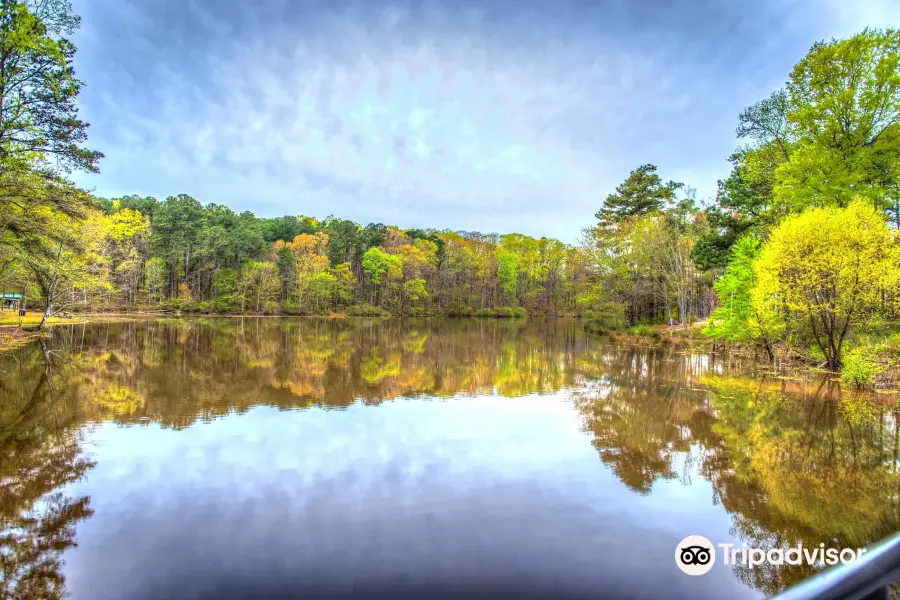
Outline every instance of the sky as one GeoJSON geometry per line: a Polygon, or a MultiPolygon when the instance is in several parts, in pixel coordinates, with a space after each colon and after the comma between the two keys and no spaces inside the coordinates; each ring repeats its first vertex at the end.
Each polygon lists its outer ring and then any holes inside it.
{"type": "Polygon", "coordinates": [[[642,163],[656,164],[663,179],[685,182],[701,200],[714,197],[717,179],[727,176],[739,111],[783,85],[791,68],[817,40],[848,36],[868,26],[900,25],[900,0],[760,0],[750,3],[727,0],[490,0],[321,2],[285,0],[73,0],[84,22],[76,37],[76,73],[86,84],[78,100],[82,117],[90,123],[89,146],[105,153],[99,176],[79,174],[75,180],[101,196],[190,194],[204,204],[214,202],[267,217],[298,214],[413,227],[551,236],[573,243],[617,184],[642,163]]]}

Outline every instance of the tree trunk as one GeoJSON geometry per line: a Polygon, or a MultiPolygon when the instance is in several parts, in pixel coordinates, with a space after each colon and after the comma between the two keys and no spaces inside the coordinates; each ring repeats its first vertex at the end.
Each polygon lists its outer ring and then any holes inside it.
{"type": "Polygon", "coordinates": [[[898,230],[900,230],[900,194],[895,199],[895,208],[894,206],[895,214],[895,224],[898,230]]]}
{"type": "Polygon", "coordinates": [[[43,329],[49,317],[52,313],[52,301],[48,300],[46,309],[45,310],[41,321],[37,327],[38,332],[43,329]]]}
{"type": "Polygon", "coordinates": [[[765,337],[763,337],[762,340],[764,348],[768,356],[770,364],[774,364],[775,360],[773,352],[769,340],[765,337]]]}

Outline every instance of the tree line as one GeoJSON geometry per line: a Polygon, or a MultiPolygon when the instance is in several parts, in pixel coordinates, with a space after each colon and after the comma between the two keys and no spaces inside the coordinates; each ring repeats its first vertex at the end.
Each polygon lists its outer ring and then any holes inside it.
{"type": "Polygon", "coordinates": [[[851,38],[819,42],[793,68],[784,87],[741,112],[736,134],[743,144],[730,156],[731,173],[719,182],[715,200],[698,210],[691,191],[676,182],[663,183],[652,164],[639,167],[607,199],[595,226],[584,232],[590,278],[594,282],[593,327],[598,330],[614,329],[643,319],[672,321],[673,310],[683,325],[693,316],[710,316],[704,333],[721,342],[759,346],[773,362],[777,355],[794,356],[834,369],[844,366],[851,380],[867,381],[886,368],[900,366],[900,246],[896,232],[900,225],[900,30],[889,28],[881,30],[867,29],[851,38]]]}
{"type": "Polygon", "coordinates": [[[29,0],[0,3],[0,290],[21,293],[31,305],[45,307],[45,318],[69,309],[90,310],[166,308],[198,312],[322,314],[338,311],[354,314],[426,314],[514,316],[573,312],[576,302],[576,282],[584,272],[581,250],[552,239],[441,230],[402,229],[377,223],[365,226],[333,216],[322,220],[303,216],[260,218],[247,211],[239,214],[221,204],[205,204],[183,193],[160,201],[146,197],[98,198],[78,188],[68,178],[73,171],[98,172],[102,153],[86,147],[89,125],[79,118],[76,100],[82,84],[73,71],[74,46],[68,39],[81,23],[68,0],[29,0]]]}
{"type": "MultiPolygon", "coordinates": [[[[378,223],[365,225],[332,216],[322,220],[304,216],[263,218],[216,204],[204,204],[184,194],[160,200],[149,197],[98,198],[80,222],[82,239],[80,277],[67,279],[54,304],[86,308],[166,307],[199,312],[236,312],[270,314],[328,314],[339,310],[379,315],[383,310],[398,314],[518,314],[523,308],[534,314],[557,314],[575,310],[574,270],[584,271],[581,250],[552,239],[513,234],[503,235],[399,228],[378,223]]],[[[35,269],[7,270],[7,281],[18,279],[19,288],[33,281],[35,269]]],[[[71,265],[76,256],[65,257],[71,265]]]]}
{"type": "MultiPolygon", "coordinates": [[[[196,312],[381,315],[584,315],[593,331],[603,331],[645,324],[687,325],[708,318],[707,334],[720,342],[758,345],[770,359],[793,352],[836,369],[844,363],[845,344],[859,345],[865,336],[886,340],[897,326],[899,265],[896,230],[900,225],[900,31],[867,29],[851,38],[817,42],[792,70],[784,86],[740,113],[736,132],[741,144],[730,157],[731,171],[719,184],[714,199],[700,200],[691,186],[663,179],[654,164],[639,165],[605,199],[578,245],[512,233],[503,235],[358,223],[336,217],[289,216],[266,219],[180,194],[160,200],[137,195],[98,199],[66,179],[73,170],[96,172],[103,154],[86,148],[88,124],[79,119],[75,101],[81,87],[71,64],[76,50],[68,38],[80,23],[68,0],[30,0],[0,4],[0,289],[20,292],[49,316],[59,311],[157,308],[196,312]]],[[[854,355],[863,380],[872,356],[854,355]]]]}

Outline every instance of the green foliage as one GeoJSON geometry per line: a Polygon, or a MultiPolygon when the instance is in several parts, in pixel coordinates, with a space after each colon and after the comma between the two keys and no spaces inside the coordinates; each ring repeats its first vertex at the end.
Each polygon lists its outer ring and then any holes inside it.
{"type": "Polygon", "coordinates": [[[732,342],[755,341],[755,337],[750,330],[749,321],[753,313],[753,307],[751,303],[750,293],[755,284],[754,264],[759,254],[760,244],[754,237],[743,237],[732,248],[730,260],[724,275],[716,281],[714,287],[721,305],[713,311],[704,330],[705,334],[716,339],[721,339],[732,342]]]}
{"type": "Polygon", "coordinates": [[[656,172],[657,166],[650,164],[644,164],[631,172],[624,182],[617,187],[615,193],[607,196],[603,207],[595,215],[601,227],[610,227],[627,219],[642,216],[654,211],[661,210],[666,203],[674,199],[674,194],[683,184],[671,181],[664,184],[656,172]]]}
{"type": "Polygon", "coordinates": [[[76,100],[83,83],[75,77],[72,65],[76,49],[70,40],[81,21],[67,0],[48,0],[41,2],[3,1],[0,5],[0,142],[0,170],[7,173],[14,171],[22,173],[35,169],[81,170],[95,173],[102,153],[85,149],[88,124],[79,119],[76,100]]]}
{"type": "Polygon", "coordinates": [[[873,382],[876,376],[882,372],[883,368],[879,361],[882,348],[878,346],[860,346],[846,353],[841,368],[841,379],[847,384],[860,388],[868,386],[873,382]]]}
{"type": "Polygon", "coordinates": [[[514,295],[518,285],[518,266],[516,256],[512,253],[502,249],[498,254],[497,259],[497,275],[500,287],[505,299],[511,299],[514,295]]]}
{"type": "Polygon", "coordinates": [[[724,275],[716,281],[714,287],[720,304],[711,314],[702,333],[715,339],[733,343],[743,343],[762,344],[772,360],[772,347],[777,338],[784,330],[776,312],[777,304],[770,301],[762,301],[754,304],[752,300],[752,292],[756,284],[755,265],[760,253],[760,242],[749,236],[740,239],[732,248],[731,257],[724,275]]]}
{"type": "Polygon", "coordinates": [[[900,30],[890,28],[883,30],[868,29],[850,38],[816,43],[792,71],[787,86],[741,112],[737,135],[751,142],[732,156],[733,170],[727,179],[720,182],[715,206],[707,210],[711,230],[698,241],[694,256],[701,269],[722,268],[735,241],[749,232],[762,237],[785,216],[814,207],[845,206],[860,196],[876,208],[886,210],[900,227],[900,45],[900,30]]]}
{"type": "Polygon", "coordinates": [[[625,309],[623,305],[614,303],[598,301],[594,301],[590,304],[594,307],[584,313],[585,323],[584,327],[587,332],[598,335],[603,335],[610,332],[624,330],[627,326],[627,321],[625,317],[625,309]]]}
{"type": "Polygon", "coordinates": [[[648,337],[657,340],[662,336],[657,328],[647,325],[642,324],[631,328],[628,331],[629,334],[640,337],[648,337]]]}
{"type": "Polygon", "coordinates": [[[479,317],[498,318],[523,318],[527,317],[527,311],[521,307],[498,307],[494,308],[483,308],[476,311],[475,316],[479,317]]]}
{"type": "Polygon", "coordinates": [[[366,304],[357,304],[348,308],[347,313],[349,316],[356,317],[377,317],[382,318],[391,316],[389,312],[379,307],[366,304]]]}
{"type": "Polygon", "coordinates": [[[461,317],[470,317],[475,315],[476,310],[468,306],[457,303],[446,308],[445,313],[446,317],[452,317],[456,318],[461,317]]]}
{"type": "MultiPolygon", "coordinates": [[[[725,268],[733,245],[741,236],[752,235],[760,237],[788,211],[784,208],[773,203],[773,189],[776,169],[787,157],[785,146],[775,138],[760,135],[758,146],[743,148],[731,156],[732,170],[726,179],[718,182],[716,204],[705,211],[709,229],[700,236],[693,251],[693,258],[698,267],[704,270],[725,268]]],[[[750,121],[751,117],[762,119],[759,108],[755,105],[743,113],[739,133],[761,132],[771,127],[779,131],[781,126],[765,121],[750,121]]],[[[771,119],[775,118],[764,112],[771,119]]]]}
{"type": "Polygon", "coordinates": [[[790,99],[787,115],[796,141],[789,160],[778,169],[775,199],[799,208],[811,206],[847,206],[854,198],[863,197],[875,206],[885,209],[884,200],[897,194],[900,177],[897,162],[900,155],[900,30],[890,28],[883,30],[867,29],[851,38],[817,43],[793,69],[787,88],[790,99]]]}
{"type": "Polygon", "coordinates": [[[269,262],[250,261],[241,268],[238,284],[238,292],[240,296],[241,310],[249,310],[256,313],[276,313],[279,288],[279,282],[277,270],[274,264],[269,262]]]}
{"type": "Polygon", "coordinates": [[[784,322],[793,314],[808,324],[812,337],[832,368],[840,368],[842,345],[858,324],[867,320],[881,306],[881,289],[895,269],[893,262],[894,238],[884,222],[884,215],[859,199],[845,208],[813,209],[785,220],[773,231],[755,266],[756,285],[753,291],[753,305],[762,314],[777,306],[784,322]]]}
{"type": "Polygon", "coordinates": [[[146,288],[148,296],[151,300],[158,302],[162,300],[166,297],[166,288],[168,280],[167,266],[164,260],[159,257],[151,257],[145,268],[146,276],[146,288]]]}
{"type": "Polygon", "coordinates": [[[392,276],[397,277],[402,273],[402,262],[399,257],[389,254],[377,247],[372,247],[367,250],[363,257],[362,265],[363,271],[375,286],[379,286],[387,278],[392,276]]]}
{"type": "Polygon", "coordinates": [[[425,280],[420,278],[406,281],[404,284],[404,292],[411,303],[419,302],[427,299],[429,295],[425,287],[425,280]]]}

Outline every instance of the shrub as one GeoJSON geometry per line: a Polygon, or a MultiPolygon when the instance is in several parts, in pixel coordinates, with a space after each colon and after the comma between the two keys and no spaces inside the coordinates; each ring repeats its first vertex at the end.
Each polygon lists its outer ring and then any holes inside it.
{"type": "Polygon", "coordinates": [[[385,318],[390,316],[389,312],[379,307],[366,304],[357,304],[348,308],[348,315],[355,317],[374,317],[385,318]]]}
{"type": "Polygon", "coordinates": [[[451,306],[446,309],[446,316],[451,317],[466,317],[473,316],[473,311],[471,308],[457,304],[456,304],[451,306]]]}
{"type": "Polygon", "coordinates": [[[314,307],[308,305],[303,307],[299,306],[297,302],[293,300],[286,300],[282,305],[281,312],[284,314],[294,316],[305,316],[318,314],[322,314],[315,310],[314,307]]]}
{"type": "Polygon", "coordinates": [[[487,308],[479,309],[474,315],[478,317],[497,318],[525,318],[527,315],[527,311],[521,307],[499,307],[495,308],[487,308]]]}
{"type": "Polygon", "coordinates": [[[659,331],[655,328],[649,325],[643,324],[631,328],[628,332],[632,335],[643,337],[650,337],[656,339],[660,337],[659,331]]]}
{"type": "Polygon", "coordinates": [[[231,298],[219,298],[211,302],[211,308],[212,312],[221,314],[237,312],[239,308],[231,298]]]}
{"type": "Polygon", "coordinates": [[[596,335],[604,335],[609,333],[611,331],[605,325],[605,323],[599,320],[590,319],[584,322],[584,330],[588,333],[596,335]]]}
{"type": "Polygon", "coordinates": [[[624,314],[624,306],[620,304],[610,303],[602,303],[596,309],[584,311],[585,322],[584,329],[589,333],[599,335],[603,335],[613,331],[620,331],[626,329],[627,323],[624,314]]]}
{"type": "Polygon", "coordinates": [[[841,378],[844,383],[860,388],[870,385],[878,374],[882,373],[882,367],[879,362],[881,346],[862,346],[849,351],[844,358],[841,370],[841,378]]]}

